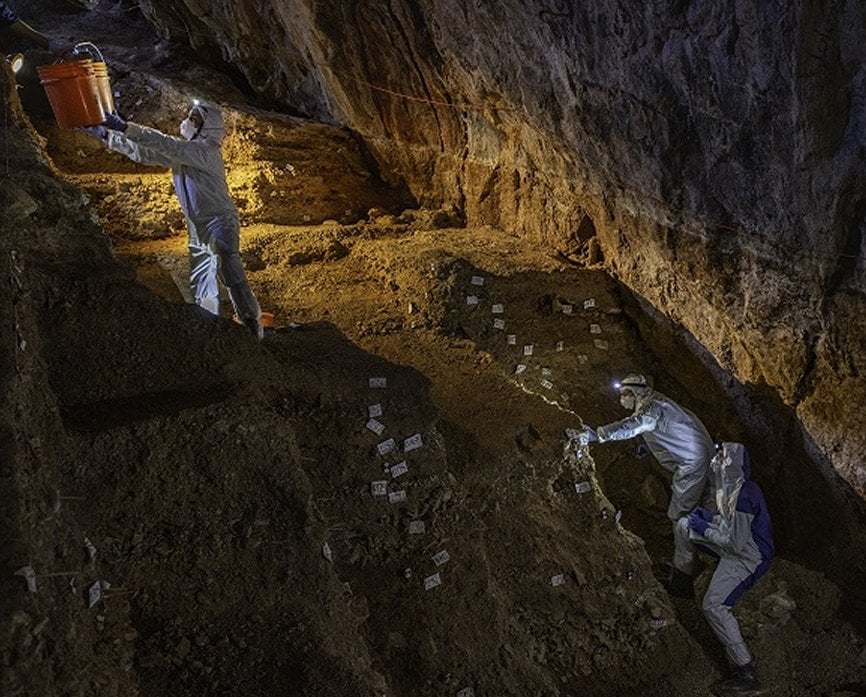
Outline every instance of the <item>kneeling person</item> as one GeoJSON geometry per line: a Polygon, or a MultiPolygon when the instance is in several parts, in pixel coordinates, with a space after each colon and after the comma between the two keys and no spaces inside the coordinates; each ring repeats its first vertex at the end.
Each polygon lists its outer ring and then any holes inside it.
{"type": "Polygon", "coordinates": [[[768,569],[774,554],[771,522],[762,491],[750,478],[750,460],[745,446],[740,443],[723,443],[711,463],[712,478],[715,497],[715,510],[699,507],[678,522],[676,533],[682,546],[706,552],[720,559],[702,603],[705,616],[714,632],[724,646],[733,675],[716,686],[719,695],[745,695],[754,693],[761,688],[755,676],[752,660],[731,607],[768,569]]]}

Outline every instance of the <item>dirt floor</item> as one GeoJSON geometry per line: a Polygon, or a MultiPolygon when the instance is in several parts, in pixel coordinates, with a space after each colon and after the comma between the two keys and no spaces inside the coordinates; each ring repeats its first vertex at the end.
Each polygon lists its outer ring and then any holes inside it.
{"type": "MultiPolygon", "coordinates": [[[[3,273],[12,280],[11,303],[4,304],[3,417],[3,490],[12,493],[2,519],[2,693],[10,695],[529,695],[706,695],[724,669],[724,658],[695,601],[669,599],[655,578],[654,565],[671,554],[667,477],[650,458],[639,458],[633,442],[593,446],[591,452],[564,452],[563,428],[623,417],[610,383],[628,371],[648,372],[658,388],[703,416],[714,434],[740,434],[742,426],[714,382],[682,345],[681,372],[666,373],[629,316],[629,295],[599,266],[568,263],[502,230],[464,228],[458,212],[418,210],[404,191],[384,184],[360,146],[340,131],[252,108],[217,75],[200,68],[214,97],[232,96],[227,161],[243,219],[243,257],[258,299],[277,321],[258,345],[229,316],[212,319],[188,304],[184,234],[166,173],[132,168],[80,134],[58,132],[32,92],[24,101],[44,141],[23,120],[5,135],[3,273]],[[14,572],[27,565],[36,571],[36,593],[14,572]]],[[[846,598],[829,579],[783,555],[736,609],[770,695],[864,695],[866,647],[844,614],[846,598]]],[[[185,88],[152,69],[129,70],[130,56],[117,47],[124,108],[137,104],[143,120],[182,102],[185,88]]],[[[707,565],[696,586],[704,587],[713,568],[707,565]]]]}

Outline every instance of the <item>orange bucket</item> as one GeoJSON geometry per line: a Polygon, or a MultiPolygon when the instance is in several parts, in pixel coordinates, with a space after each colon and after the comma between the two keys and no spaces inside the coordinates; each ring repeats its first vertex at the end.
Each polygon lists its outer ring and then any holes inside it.
{"type": "Polygon", "coordinates": [[[41,83],[44,88],[59,128],[68,129],[99,124],[106,118],[100,95],[100,86],[90,60],[82,60],[66,63],[58,63],[37,68],[41,83]]]}
{"type": "Polygon", "coordinates": [[[100,104],[103,110],[106,114],[114,111],[113,95],[107,68],[104,62],[99,61],[93,62],[92,66],[99,93],[100,104]]]}

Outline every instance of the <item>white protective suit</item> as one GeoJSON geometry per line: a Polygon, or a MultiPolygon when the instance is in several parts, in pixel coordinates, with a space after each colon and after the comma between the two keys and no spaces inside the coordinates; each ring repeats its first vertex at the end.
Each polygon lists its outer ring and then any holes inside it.
{"type": "Polygon", "coordinates": [[[225,127],[220,109],[214,105],[195,106],[205,121],[199,132],[190,140],[164,134],[160,131],[130,122],[125,132],[109,131],[106,142],[109,148],[123,154],[132,160],[143,164],[171,168],[175,192],[186,219],[189,235],[190,284],[196,303],[214,314],[219,314],[219,277],[227,287],[236,312],[243,322],[260,333],[261,310],[247,279],[239,253],[240,224],[237,210],[229,194],[221,148],[225,127]]]}
{"type": "Polygon", "coordinates": [[[704,613],[711,627],[725,648],[728,659],[732,666],[745,666],[751,664],[751,658],[732,610],[744,591],[751,587],[768,569],[774,554],[771,521],[761,489],[750,478],[750,465],[747,451],[741,443],[724,443],[712,461],[711,468],[715,500],[709,511],[714,514],[703,535],[691,530],[687,518],[681,519],[675,530],[679,546],[687,555],[678,561],[691,574],[696,549],[707,552],[720,559],[702,603],[704,613]]]}
{"type": "Polygon", "coordinates": [[[700,503],[708,480],[709,464],[714,452],[714,447],[711,437],[702,423],[692,412],[680,406],[664,395],[648,387],[631,389],[637,394],[634,413],[629,417],[597,429],[598,442],[625,440],[640,435],[661,466],[672,474],[672,493],[667,515],[671,519],[674,529],[674,566],[678,568],[677,560],[685,555],[682,549],[682,543],[676,535],[677,521],[700,503]]]}

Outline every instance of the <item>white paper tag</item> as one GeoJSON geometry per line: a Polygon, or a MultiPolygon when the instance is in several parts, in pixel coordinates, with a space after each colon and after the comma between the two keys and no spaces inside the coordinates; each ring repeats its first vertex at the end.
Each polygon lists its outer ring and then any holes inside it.
{"type": "Polygon", "coordinates": [[[495,314],[500,314],[504,313],[504,305],[499,303],[492,305],[492,313],[495,314]]]}
{"type": "Polygon", "coordinates": [[[387,490],[388,482],[384,480],[379,481],[375,481],[371,482],[371,492],[372,496],[384,496],[387,494],[387,490]]]}
{"type": "Polygon", "coordinates": [[[471,295],[466,297],[466,304],[469,306],[477,306],[479,302],[479,300],[477,296],[471,295]]]}
{"type": "Polygon", "coordinates": [[[542,379],[540,383],[542,387],[549,390],[553,388],[553,383],[546,379],[542,379]]]}
{"type": "Polygon", "coordinates": [[[408,472],[408,467],[406,461],[402,461],[390,467],[390,472],[392,479],[394,479],[408,472]]]}
{"type": "Polygon", "coordinates": [[[562,308],[562,313],[566,315],[571,315],[573,312],[573,306],[571,305],[563,305],[562,308]]]}
{"type": "Polygon", "coordinates": [[[591,298],[586,300],[585,300],[583,304],[584,309],[588,309],[593,308],[596,306],[595,299],[591,298]]]}
{"type": "Polygon", "coordinates": [[[322,553],[324,558],[330,562],[333,560],[331,548],[327,542],[325,542],[322,547],[322,553]]]}
{"type": "Polygon", "coordinates": [[[404,440],[403,445],[403,452],[410,452],[423,446],[422,435],[418,433],[404,440]]]}
{"type": "Polygon", "coordinates": [[[382,389],[387,388],[387,378],[383,377],[370,377],[369,380],[369,387],[382,389]]]}
{"type": "Polygon", "coordinates": [[[594,341],[594,345],[598,348],[603,350],[607,350],[609,346],[608,342],[605,340],[595,339],[594,341]]]}
{"type": "Polygon", "coordinates": [[[493,325],[495,329],[504,330],[506,325],[505,326],[505,321],[501,319],[494,319],[493,325]]]}
{"type": "Polygon", "coordinates": [[[597,324],[590,324],[590,333],[593,334],[601,334],[602,332],[602,328],[597,324]]]}
{"type": "Polygon", "coordinates": [[[517,339],[516,335],[507,335],[506,339],[507,341],[507,345],[516,345],[516,339],[517,339]]]}
{"type": "Polygon", "coordinates": [[[565,579],[563,574],[557,574],[552,576],[550,580],[551,585],[555,587],[565,584],[565,579]]]}
{"type": "Polygon", "coordinates": [[[671,624],[670,620],[663,618],[655,619],[650,621],[650,627],[655,630],[659,630],[671,624]]]}
{"type": "Polygon", "coordinates": [[[524,345],[523,349],[523,353],[525,356],[529,356],[533,355],[533,345],[524,345]]]}
{"type": "Polygon", "coordinates": [[[590,481],[579,482],[575,483],[575,490],[577,494],[582,494],[590,492],[592,488],[592,485],[590,481]]]}
{"type": "Polygon", "coordinates": [[[423,582],[425,590],[429,590],[438,586],[442,583],[440,574],[438,572],[434,574],[425,578],[423,582]]]}
{"type": "Polygon", "coordinates": [[[618,510],[615,515],[614,519],[615,523],[620,523],[620,521],[622,517],[622,510],[618,510]]]}
{"type": "Polygon", "coordinates": [[[471,285],[476,286],[483,286],[485,282],[485,281],[484,277],[478,276],[472,276],[470,281],[471,285]]]}
{"type": "Polygon", "coordinates": [[[406,502],[406,490],[399,490],[399,491],[388,493],[389,502],[393,504],[396,503],[406,502]]]}
{"type": "Polygon", "coordinates": [[[381,417],[383,413],[381,404],[375,404],[368,406],[368,416],[371,418],[381,417]]]}
{"type": "Polygon", "coordinates": [[[388,454],[396,449],[396,443],[393,438],[391,438],[379,443],[377,446],[378,454],[383,455],[388,454]]]}
{"type": "Polygon", "coordinates": [[[588,356],[584,354],[578,354],[577,359],[579,364],[584,364],[588,362],[588,356]]]}
{"type": "Polygon", "coordinates": [[[527,366],[523,364],[520,364],[516,366],[514,375],[515,374],[516,375],[522,374],[526,370],[527,366]]]}
{"type": "Polygon", "coordinates": [[[94,607],[102,598],[102,586],[100,581],[95,581],[90,587],[88,591],[88,608],[94,607]]]}
{"type": "Polygon", "coordinates": [[[551,376],[552,372],[550,368],[546,367],[542,367],[541,372],[542,376],[551,376]]]}
{"type": "Polygon", "coordinates": [[[556,344],[555,348],[556,352],[560,352],[564,351],[564,342],[559,340],[556,344]]]}
{"type": "Polygon", "coordinates": [[[456,697],[475,697],[474,689],[470,687],[466,687],[457,692],[456,697]]]}
{"type": "Polygon", "coordinates": [[[377,435],[381,435],[385,429],[385,425],[375,419],[370,419],[366,424],[366,428],[371,431],[377,435]]]}
{"type": "Polygon", "coordinates": [[[96,548],[87,537],[84,537],[84,545],[88,555],[88,559],[90,563],[94,562],[97,552],[96,548]]]}
{"type": "Polygon", "coordinates": [[[441,566],[450,560],[450,555],[446,550],[442,550],[433,556],[432,559],[437,566],[441,566]]]}
{"type": "Polygon", "coordinates": [[[426,523],[422,520],[414,520],[409,522],[408,532],[411,534],[424,534],[426,531],[426,523]]]}

